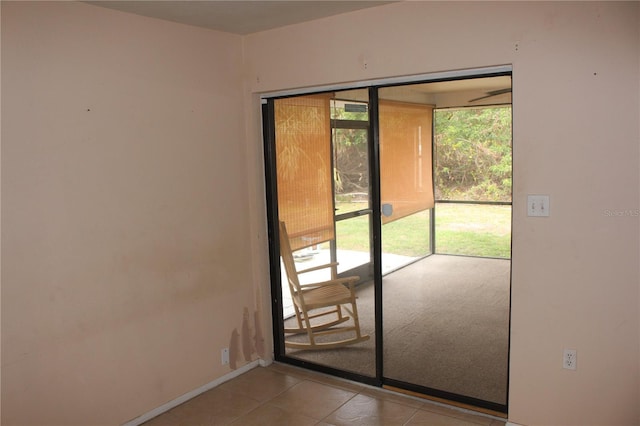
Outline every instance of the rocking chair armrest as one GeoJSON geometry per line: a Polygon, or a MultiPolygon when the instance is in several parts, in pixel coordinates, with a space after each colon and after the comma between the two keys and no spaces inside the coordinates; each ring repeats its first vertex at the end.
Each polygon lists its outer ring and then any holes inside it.
{"type": "Polygon", "coordinates": [[[324,269],[330,267],[337,266],[339,262],[332,262],[330,263],[321,265],[297,271],[298,274],[300,274],[314,271],[324,269]]]}
{"type": "Polygon", "coordinates": [[[350,288],[361,278],[358,276],[349,276],[320,282],[305,284],[300,284],[300,288],[304,290],[309,290],[325,286],[339,284],[347,284],[350,288]]]}

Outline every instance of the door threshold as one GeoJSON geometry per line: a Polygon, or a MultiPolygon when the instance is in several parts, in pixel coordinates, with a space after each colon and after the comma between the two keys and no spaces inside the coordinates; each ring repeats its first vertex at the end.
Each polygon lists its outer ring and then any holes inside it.
{"type": "Polygon", "coordinates": [[[384,389],[403,394],[423,399],[448,405],[454,407],[472,411],[484,414],[503,419],[507,419],[509,417],[506,413],[463,403],[443,398],[441,398],[425,394],[396,387],[388,385],[382,385],[384,389]]]}

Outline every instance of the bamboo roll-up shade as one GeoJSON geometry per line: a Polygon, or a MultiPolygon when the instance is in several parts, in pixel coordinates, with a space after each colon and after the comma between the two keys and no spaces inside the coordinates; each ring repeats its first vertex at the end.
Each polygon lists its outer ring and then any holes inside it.
{"type": "Polygon", "coordinates": [[[332,188],[331,153],[330,95],[309,95],[275,100],[275,132],[278,208],[279,220],[285,222],[293,251],[299,249],[334,239],[334,212],[332,188]]]}
{"type": "Polygon", "coordinates": [[[379,100],[379,122],[381,194],[382,205],[388,204],[392,206],[392,214],[388,215],[383,208],[382,222],[387,223],[433,207],[434,201],[432,178],[432,106],[384,100],[379,100]]]}

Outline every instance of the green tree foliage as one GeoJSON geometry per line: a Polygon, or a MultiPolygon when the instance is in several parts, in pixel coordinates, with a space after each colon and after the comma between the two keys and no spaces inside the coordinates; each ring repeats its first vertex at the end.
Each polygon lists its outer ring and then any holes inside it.
{"type": "MultiPolygon", "coordinates": [[[[333,130],[334,146],[335,151],[334,166],[334,178],[335,188],[338,198],[342,194],[369,193],[368,142],[367,131],[363,129],[338,128],[333,130]]],[[[346,111],[342,108],[333,107],[332,110],[332,118],[336,120],[368,121],[368,112],[352,112],[346,111]]]]}
{"type": "Polygon", "coordinates": [[[511,107],[449,109],[435,110],[435,126],[436,162],[435,166],[436,198],[446,200],[501,201],[511,201],[512,170],[511,127],[511,107]]]}
{"type": "Polygon", "coordinates": [[[334,136],[336,153],[335,164],[335,183],[337,193],[368,193],[369,187],[368,164],[367,137],[367,131],[362,129],[334,129],[334,136]]]}

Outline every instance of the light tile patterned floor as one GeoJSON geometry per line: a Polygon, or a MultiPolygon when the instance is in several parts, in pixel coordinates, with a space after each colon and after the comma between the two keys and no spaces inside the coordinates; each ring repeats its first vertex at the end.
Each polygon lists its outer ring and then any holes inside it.
{"type": "Polygon", "coordinates": [[[244,426],[293,425],[297,426],[316,425],[350,425],[383,426],[404,425],[410,426],[425,425],[452,426],[504,426],[506,421],[458,410],[426,401],[343,380],[281,364],[275,363],[267,367],[258,367],[203,394],[147,422],[144,426],[187,425],[237,425],[244,426]]]}

